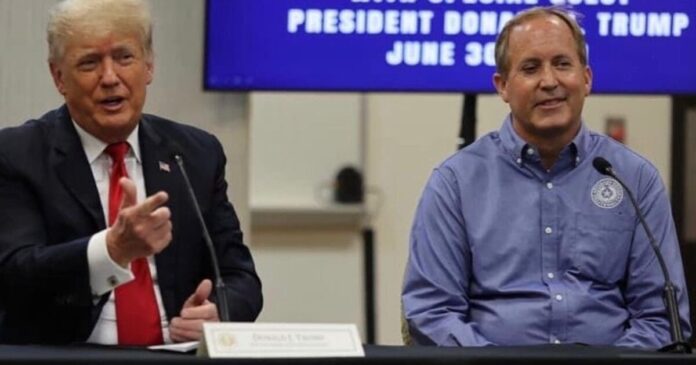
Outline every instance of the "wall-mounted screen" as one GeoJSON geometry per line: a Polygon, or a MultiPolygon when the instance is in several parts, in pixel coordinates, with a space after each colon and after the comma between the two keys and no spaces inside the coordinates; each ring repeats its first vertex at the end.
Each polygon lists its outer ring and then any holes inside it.
{"type": "Polygon", "coordinates": [[[518,11],[533,6],[560,5],[570,7],[576,12],[587,38],[590,64],[594,74],[593,93],[623,93],[696,94],[696,1],[692,0],[207,0],[207,10],[204,88],[212,90],[312,90],[335,91],[419,91],[493,93],[492,76],[494,69],[494,41],[502,26],[518,11]]]}

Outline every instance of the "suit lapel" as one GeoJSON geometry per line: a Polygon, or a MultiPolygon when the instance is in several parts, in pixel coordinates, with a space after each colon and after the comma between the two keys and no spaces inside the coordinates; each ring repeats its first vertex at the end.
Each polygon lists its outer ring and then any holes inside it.
{"type": "Polygon", "coordinates": [[[64,106],[58,110],[58,122],[54,137],[54,147],[50,158],[51,164],[65,187],[87,212],[95,224],[100,230],[105,228],[105,221],[94,177],[80,140],[70,117],[67,107],[64,106]]]}
{"type": "MultiPolygon", "coordinates": [[[[178,214],[179,201],[183,195],[179,191],[179,181],[178,170],[171,156],[171,152],[168,143],[158,131],[156,123],[152,121],[145,115],[140,123],[139,134],[143,172],[147,197],[159,191],[168,192],[169,200],[166,205],[171,209],[173,228],[180,225],[174,222],[179,219],[178,214]]],[[[169,316],[178,315],[179,308],[175,308],[176,273],[178,265],[177,254],[178,248],[175,230],[172,241],[167,248],[155,256],[157,268],[158,281],[165,308],[169,316]]]]}

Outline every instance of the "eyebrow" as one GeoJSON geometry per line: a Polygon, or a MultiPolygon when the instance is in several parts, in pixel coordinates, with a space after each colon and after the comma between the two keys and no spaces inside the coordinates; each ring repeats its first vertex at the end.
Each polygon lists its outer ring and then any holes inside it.
{"type": "Polygon", "coordinates": [[[74,62],[79,62],[86,59],[97,57],[99,54],[96,50],[90,49],[83,52],[78,52],[74,58],[74,62]]]}
{"type": "Polygon", "coordinates": [[[523,59],[517,64],[522,65],[532,63],[541,63],[541,59],[537,57],[531,57],[523,59]]]}
{"type": "MultiPolygon", "coordinates": [[[[571,59],[572,61],[572,56],[564,53],[560,53],[550,57],[551,61],[553,61],[561,59],[571,59]]],[[[521,64],[532,62],[541,62],[541,58],[540,57],[530,56],[530,57],[523,59],[518,63],[521,64]]]]}
{"type": "MultiPolygon", "coordinates": [[[[82,50],[78,50],[75,59],[78,60],[99,55],[101,53],[94,47],[87,47],[82,50]]],[[[128,51],[132,51],[136,48],[128,44],[124,43],[125,44],[119,44],[114,46],[109,52],[110,53],[128,51]]]]}

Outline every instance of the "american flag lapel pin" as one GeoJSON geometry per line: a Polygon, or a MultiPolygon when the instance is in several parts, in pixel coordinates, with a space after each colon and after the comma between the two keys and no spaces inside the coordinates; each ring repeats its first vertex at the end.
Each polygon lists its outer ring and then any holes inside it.
{"type": "Polygon", "coordinates": [[[162,161],[158,161],[159,170],[162,171],[169,173],[171,171],[168,163],[162,161]]]}

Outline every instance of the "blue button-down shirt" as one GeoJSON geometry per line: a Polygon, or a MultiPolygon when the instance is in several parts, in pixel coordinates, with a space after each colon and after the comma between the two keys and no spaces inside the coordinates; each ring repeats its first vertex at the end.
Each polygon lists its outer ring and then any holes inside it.
{"type": "Polygon", "coordinates": [[[677,288],[681,322],[687,339],[691,331],[688,319],[688,303],[680,254],[667,194],[657,171],[652,164],[624,146],[583,126],[570,145],[562,150],[551,170],[545,170],[535,147],[525,143],[516,133],[508,116],[500,131],[488,134],[448,159],[435,169],[423,193],[414,221],[402,298],[404,314],[416,343],[446,346],[520,345],[550,343],[579,343],[654,348],[671,343],[668,320],[662,298],[664,279],[646,235],[626,194],[616,181],[598,173],[592,166],[593,157],[602,156],[612,163],[616,172],[634,193],[669,267],[669,274],[677,288]]]}

